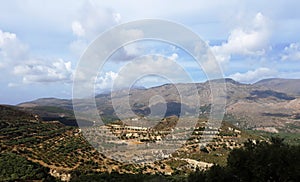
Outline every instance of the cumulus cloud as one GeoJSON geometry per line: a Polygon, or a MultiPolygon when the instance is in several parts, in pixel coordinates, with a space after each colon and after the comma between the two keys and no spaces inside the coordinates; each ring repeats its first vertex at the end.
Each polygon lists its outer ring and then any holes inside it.
{"type": "MultiPolygon", "coordinates": [[[[104,31],[112,26],[118,24],[121,19],[121,15],[117,13],[115,13],[112,9],[99,7],[97,5],[90,1],[89,1],[85,4],[84,5],[79,12],[79,16],[77,20],[76,20],[71,24],[77,26],[77,28],[80,27],[80,29],[85,31],[85,35],[88,40],[91,40],[104,31]]],[[[79,29],[74,29],[77,30],[79,29]]]]}
{"type": "Polygon", "coordinates": [[[6,41],[16,40],[16,35],[12,33],[8,32],[3,32],[1,29],[0,31],[0,46],[2,46],[6,44],[8,42],[6,41]]]}
{"type": "Polygon", "coordinates": [[[9,62],[14,62],[26,59],[28,56],[28,47],[24,44],[18,39],[16,34],[8,32],[3,32],[5,31],[0,30],[0,67],[5,67],[5,65],[11,63],[9,62]]]}
{"type": "Polygon", "coordinates": [[[192,82],[187,73],[176,61],[178,55],[174,53],[170,56],[166,57],[159,55],[149,55],[137,58],[138,59],[128,63],[121,68],[118,72],[114,72],[110,71],[102,74],[97,78],[96,89],[98,91],[111,89],[113,85],[113,89],[127,88],[130,87],[137,82],[139,84],[143,84],[156,85],[164,83],[168,80],[179,83],[180,82],[192,82]]]}
{"type": "Polygon", "coordinates": [[[0,30],[0,68],[5,68],[4,73],[14,76],[13,82],[8,83],[9,87],[21,86],[23,84],[33,83],[40,82],[38,83],[46,82],[44,83],[53,82],[70,82],[72,78],[72,73],[71,62],[60,59],[56,59],[52,60],[44,58],[42,59],[37,59],[31,55],[28,46],[18,39],[17,35],[13,33],[7,32],[0,30]],[[15,81],[21,78],[22,82],[18,83],[15,81]]]}
{"type": "Polygon", "coordinates": [[[215,55],[217,60],[222,63],[229,61],[232,55],[262,55],[265,51],[268,46],[268,42],[270,35],[269,25],[270,23],[268,19],[261,13],[257,13],[254,18],[250,21],[248,26],[237,27],[231,31],[228,38],[226,42],[224,42],[219,46],[213,46],[212,49],[215,55]]]}
{"type": "Polygon", "coordinates": [[[300,43],[291,43],[289,46],[285,47],[283,53],[281,57],[281,60],[286,61],[300,61],[300,43]]]}
{"type": "Polygon", "coordinates": [[[246,71],[248,72],[242,73],[238,72],[229,76],[231,78],[237,81],[241,82],[252,83],[262,79],[268,78],[276,76],[277,73],[278,72],[269,68],[261,67],[263,68],[258,68],[254,70],[246,71]]]}
{"type": "Polygon", "coordinates": [[[77,39],[71,43],[70,48],[76,55],[80,55],[90,42],[96,38],[100,34],[104,31],[120,22],[121,20],[121,15],[108,8],[104,8],[100,7],[92,1],[87,1],[81,8],[78,12],[78,16],[77,19],[72,22],[71,26],[73,34],[77,37],[77,39]]]}
{"type": "MultiPolygon", "coordinates": [[[[152,82],[157,82],[161,84],[162,78],[167,79],[172,82],[191,82],[186,71],[177,63],[174,57],[166,57],[158,55],[149,55],[145,56],[139,58],[139,59],[129,63],[120,70],[118,76],[115,81],[115,86],[127,86],[131,84],[136,81],[144,76],[149,76],[152,77],[147,79],[150,83],[152,78],[152,82]]],[[[150,84],[156,84],[152,83],[150,84]]]]}
{"type": "Polygon", "coordinates": [[[176,60],[178,58],[178,54],[174,53],[169,57],[168,58],[172,60],[176,60]]]}
{"type": "MultiPolygon", "coordinates": [[[[134,42],[123,46],[118,50],[115,52],[111,58],[112,61],[118,61],[116,62],[122,61],[126,61],[131,60],[143,54],[144,50],[144,47],[142,43],[136,42],[134,42]]],[[[121,42],[129,40],[136,40],[141,39],[145,36],[144,35],[143,31],[136,29],[130,29],[126,30],[121,30],[120,35],[120,36],[114,40],[118,40],[110,43],[118,46],[120,43],[118,42],[121,42]]]]}
{"type": "Polygon", "coordinates": [[[85,35],[85,31],[80,23],[81,22],[75,21],[72,23],[72,30],[74,34],[75,35],[79,37],[84,36],[85,35]]]}
{"type": "MultiPolygon", "coordinates": [[[[92,41],[94,40],[105,31],[120,23],[122,18],[120,13],[115,12],[111,9],[101,7],[96,4],[92,1],[89,1],[81,7],[81,9],[78,13],[79,15],[77,19],[73,21],[71,26],[73,33],[77,39],[70,43],[70,49],[79,57],[92,41]]],[[[131,44],[121,47],[111,58],[112,61],[126,61],[130,60],[134,58],[138,55],[141,55],[142,48],[136,45],[139,44],[131,44]]],[[[120,33],[119,42],[113,42],[109,43],[117,45],[121,40],[128,39],[139,39],[143,38],[143,31],[136,29],[132,29],[128,30],[122,30],[120,33]]]]}
{"type": "Polygon", "coordinates": [[[105,74],[99,77],[99,75],[96,79],[96,84],[95,89],[96,87],[96,92],[99,92],[107,90],[111,88],[112,88],[113,83],[116,78],[118,75],[119,74],[112,71],[108,71],[110,72],[103,73],[105,74]]]}
{"type": "Polygon", "coordinates": [[[22,77],[23,84],[24,83],[33,83],[64,82],[70,82],[72,79],[72,74],[73,72],[71,66],[71,62],[68,62],[61,59],[57,59],[59,60],[52,61],[38,60],[27,62],[27,63],[15,66],[13,70],[13,73],[22,77]]]}

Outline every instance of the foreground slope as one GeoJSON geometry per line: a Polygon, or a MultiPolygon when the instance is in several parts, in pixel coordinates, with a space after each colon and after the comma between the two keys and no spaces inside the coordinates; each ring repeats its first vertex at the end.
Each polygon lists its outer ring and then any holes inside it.
{"type": "MultiPolygon", "coordinates": [[[[237,147],[241,147],[243,142],[249,138],[253,137],[241,131],[229,123],[224,123],[220,131],[211,144],[200,148],[198,142],[202,126],[198,125],[198,129],[187,143],[170,157],[153,163],[142,164],[138,164],[121,163],[108,158],[98,152],[87,142],[78,128],[74,127],[66,126],[56,121],[50,122],[42,121],[39,116],[20,110],[20,108],[9,106],[0,106],[0,131],[1,151],[0,160],[3,161],[1,168],[1,180],[8,179],[6,173],[10,171],[11,175],[18,173],[18,175],[11,179],[43,179],[55,177],[65,181],[72,180],[73,177],[89,173],[109,173],[113,172],[119,174],[125,173],[130,174],[156,174],[167,175],[182,174],[193,171],[198,167],[205,166],[212,163],[218,163],[225,166],[227,156],[232,149],[237,147]],[[11,163],[17,159],[26,166],[33,166],[29,168],[39,173],[32,172],[33,178],[25,177],[29,170],[24,167],[19,168],[11,163]],[[12,169],[8,171],[3,167],[7,165],[12,165],[12,169]]],[[[171,125],[168,124],[175,118],[166,118],[158,123],[158,129],[168,129],[171,125]]],[[[140,139],[131,137],[122,139],[129,143],[140,139]]],[[[198,123],[205,123],[205,119],[201,119],[198,123]]],[[[20,163],[16,161],[16,166],[20,163]]]]}

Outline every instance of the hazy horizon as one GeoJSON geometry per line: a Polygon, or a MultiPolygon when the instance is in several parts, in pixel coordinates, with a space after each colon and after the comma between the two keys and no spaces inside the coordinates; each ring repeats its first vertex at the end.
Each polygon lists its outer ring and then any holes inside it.
{"type": "MultiPolygon", "coordinates": [[[[0,103],[1,104],[16,105],[27,102],[33,101],[39,99],[66,99],[70,100],[73,98],[71,97],[52,97],[46,96],[44,97],[40,97],[34,98],[27,100],[22,101],[15,103],[0,103]]],[[[270,78],[262,79],[252,83],[246,83],[240,82],[238,83],[247,84],[254,84],[263,80],[274,79],[300,79],[298,78],[280,78],[272,77],[274,78],[270,78]]],[[[143,88],[138,86],[137,88],[148,89],[161,86],[165,84],[172,84],[172,83],[164,83],[164,84],[160,84],[152,86],[147,87],[143,87],[143,88]]],[[[104,94],[111,91],[112,90],[107,90],[94,94],[97,95],[104,94]]],[[[209,80],[203,80],[205,81],[195,82],[196,83],[203,83],[209,80]]],[[[173,83],[175,84],[184,84],[189,83],[187,82],[185,83],[173,83]]],[[[232,78],[223,78],[226,79],[230,79],[232,78]]],[[[233,79],[235,82],[236,80],[233,79]]],[[[119,89],[122,90],[122,88],[119,89]]]]}

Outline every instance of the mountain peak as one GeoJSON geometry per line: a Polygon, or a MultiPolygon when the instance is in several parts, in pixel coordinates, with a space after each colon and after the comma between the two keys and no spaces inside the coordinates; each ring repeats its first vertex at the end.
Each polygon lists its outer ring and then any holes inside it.
{"type": "Polygon", "coordinates": [[[236,81],[231,78],[222,78],[218,79],[215,79],[206,81],[205,83],[211,83],[209,82],[216,83],[227,83],[238,84],[239,85],[243,83],[241,83],[236,81]]]}

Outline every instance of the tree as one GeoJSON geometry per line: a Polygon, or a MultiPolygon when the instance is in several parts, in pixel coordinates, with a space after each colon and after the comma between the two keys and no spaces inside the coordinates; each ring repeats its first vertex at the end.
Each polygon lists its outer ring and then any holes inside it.
{"type": "Polygon", "coordinates": [[[191,173],[187,181],[300,181],[300,146],[291,146],[284,144],[283,139],[279,138],[271,138],[270,142],[254,142],[250,140],[246,142],[243,148],[235,149],[232,151],[230,153],[227,160],[227,166],[223,167],[216,165],[212,166],[209,170],[205,171],[201,171],[197,170],[195,173],[191,173]]]}
{"type": "Polygon", "coordinates": [[[27,159],[23,157],[13,153],[4,153],[0,154],[0,181],[4,181],[29,180],[40,180],[44,179],[50,181],[56,181],[53,177],[48,174],[49,170],[46,168],[40,165],[27,160],[27,159]]]}
{"type": "Polygon", "coordinates": [[[260,142],[256,144],[251,141],[245,142],[245,147],[241,149],[235,149],[229,154],[227,168],[231,173],[236,175],[240,180],[245,181],[298,181],[300,178],[299,172],[300,168],[300,146],[290,146],[283,143],[283,139],[279,138],[271,138],[271,143],[265,142],[260,142]]]}

